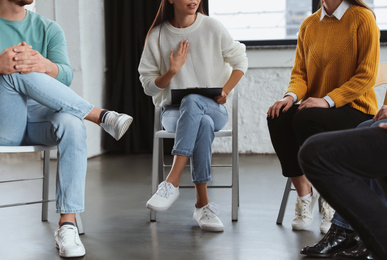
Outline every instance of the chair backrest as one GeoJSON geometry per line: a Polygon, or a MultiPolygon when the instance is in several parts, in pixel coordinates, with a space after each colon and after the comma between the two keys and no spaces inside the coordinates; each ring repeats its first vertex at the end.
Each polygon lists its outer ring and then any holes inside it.
{"type": "MultiPolygon", "coordinates": [[[[237,133],[237,127],[234,126],[238,126],[238,85],[233,89],[232,104],[232,117],[233,133],[234,131],[236,135],[237,133]]],[[[154,120],[154,133],[156,133],[158,131],[163,129],[160,121],[161,111],[162,108],[160,107],[156,107],[155,105],[154,120]]]]}
{"type": "MultiPolygon", "coordinates": [[[[376,81],[374,86],[376,87],[385,84],[387,84],[387,62],[383,62],[379,64],[379,68],[376,81]]],[[[384,105],[387,105],[387,92],[386,90],[386,95],[384,101],[384,105]]]]}

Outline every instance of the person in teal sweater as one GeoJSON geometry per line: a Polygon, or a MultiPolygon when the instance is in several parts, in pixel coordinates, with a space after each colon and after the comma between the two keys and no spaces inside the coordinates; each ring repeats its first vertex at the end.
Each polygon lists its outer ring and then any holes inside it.
{"type": "Polygon", "coordinates": [[[80,97],[69,88],[73,78],[73,74],[69,60],[64,33],[60,26],[56,23],[31,11],[27,11],[24,6],[33,2],[33,0],[0,0],[0,145],[7,146],[30,145],[56,145],[58,149],[58,162],[56,196],[56,211],[60,214],[59,227],[55,232],[55,241],[61,257],[76,257],[85,255],[85,249],[79,237],[75,222],[75,213],[84,211],[85,180],[87,163],[86,140],[86,132],[83,120],[88,120],[99,125],[118,141],[127,130],[133,119],[128,115],[95,107],[80,97]]]}

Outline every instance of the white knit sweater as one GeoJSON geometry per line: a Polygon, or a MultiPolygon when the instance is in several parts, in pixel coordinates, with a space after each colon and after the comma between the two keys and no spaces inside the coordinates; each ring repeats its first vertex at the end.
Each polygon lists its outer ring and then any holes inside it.
{"type": "Polygon", "coordinates": [[[180,89],[196,87],[223,87],[229,78],[232,70],[239,70],[245,73],[247,69],[247,59],[245,51],[245,46],[237,41],[234,41],[224,26],[218,21],[213,18],[198,13],[196,20],[191,26],[182,29],[174,27],[167,21],[163,23],[160,30],[160,25],[154,28],[147,39],[139,66],[140,80],[146,94],[153,97],[154,105],[162,107],[171,104],[171,89],[180,89]],[[155,80],[169,69],[169,56],[172,49],[177,53],[181,41],[188,40],[189,44],[189,51],[184,65],[171,81],[165,89],[158,88],[155,84],[155,80]],[[160,36],[160,47],[159,44],[159,34],[160,36]]]}

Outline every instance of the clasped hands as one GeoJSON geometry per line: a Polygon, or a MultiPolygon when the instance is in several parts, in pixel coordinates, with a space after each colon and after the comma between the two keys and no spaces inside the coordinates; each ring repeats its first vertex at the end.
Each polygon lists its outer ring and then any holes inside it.
{"type": "Polygon", "coordinates": [[[48,71],[50,61],[42,56],[38,51],[32,49],[32,46],[27,44],[26,42],[23,42],[5,49],[0,55],[0,74],[6,75],[18,72],[24,74],[34,72],[38,72],[47,73],[48,71]]]}

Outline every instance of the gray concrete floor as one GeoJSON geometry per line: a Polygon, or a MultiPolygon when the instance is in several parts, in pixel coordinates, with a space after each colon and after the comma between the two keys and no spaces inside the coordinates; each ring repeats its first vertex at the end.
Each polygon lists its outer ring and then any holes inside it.
{"type": "MultiPolygon", "coordinates": [[[[321,217],[316,207],[314,215],[316,220],[308,230],[296,232],[291,230],[291,222],[294,215],[295,192],[291,192],[283,225],[277,225],[276,220],[286,179],[282,177],[278,159],[273,155],[245,155],[240,157],[240,198],[239,219],[236,223],[231,221],[231,191],[227,189],[210,189],[209,194],[211,200],[220,205],[220,217],[226,229],[223,233],[212,233],[203,231],[198,228],[192,218],[195,200],[195,193],[193,189],[183,189],[177,202],[167,212],[157,213],[157,222],[151,223],[149,219],[149,210],[145,208],[145,204],[150,195],[151,171],[151,155],[105,155],[88,160],[88,167],[86,191],[86,211],[82,214],[82,218],[86,234],[81,237],[86,249],[86,256],[80,259],[95,260],[114,259],[154,259],[167,260],[182,259],[186,260],[195,259],[247,260],[251,259],[268,260],[286,260],[311,259],[298,254],[303,246],[313,244],[322,238],[319,228],[321,217]]],[[[46,260],[60,259],[53,241],[53,233],[57,226],[58,216],[55,212],[55,203],[50,203],[48,222],[40,222],[41,205],[34,205],[0,209],[0,260],[46,260]]],[[[41,170],[40,160],[26,158],[0,160],[0,175],[2,179],[38,174],[41,170]]],[[[39,181],[31,184],[1,184],[0,195],[0,204],[9,203],[26,199],[39,199],[40,194],[39,181]]],[[[230,169],[216,169],[213,174],[214,184],[224,184],[230,182],[230,169]]],[[[51,161],[51,198],[55,193],[55,161],[51,161]]],[[[228,161],[229,155],[214,155],[214,161],[228,161]]],[[[189,173],[184,175],[184,183],[189,183],[189,173]]]]}

